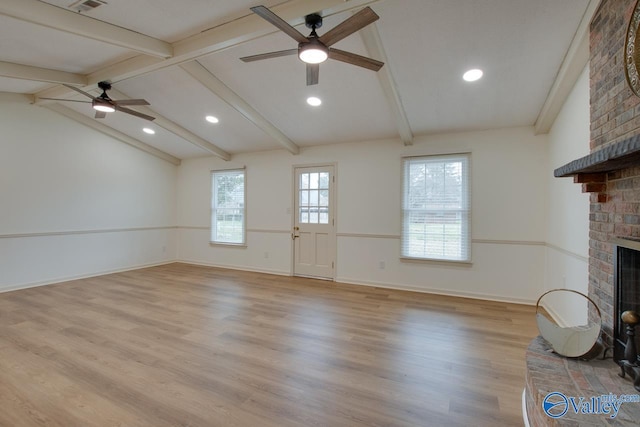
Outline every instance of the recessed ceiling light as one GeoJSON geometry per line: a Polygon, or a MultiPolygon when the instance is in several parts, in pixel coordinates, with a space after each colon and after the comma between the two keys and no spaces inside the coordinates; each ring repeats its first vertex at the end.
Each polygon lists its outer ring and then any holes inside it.
{"type": "Polygon", "coordinates": [[[143,131],[148,134],[152,135],[155,134],[155,130],[154,130],[150,128],[143,128],[143,131]]]}
{"type": "Polygon", "coordinates": [[[479,69],[471,69],[464,73],[463,78],[466,81],[471,82],[479,80],[483,75],[483,71],[479,69]]]}
{"type": "Polygon", "coordinates": [[[312,97],[307,98],[307,103],[312,106],[318,106],[322,104],[322,103],[321,99],[312,96],[312,97]]]}
{"type": "Polygon", "coordinates": [[[217,117],[209,115],[208,117],[207,115],[205,119],[209,122],[215,124],[219,122],[219,119],[217,117]]]}

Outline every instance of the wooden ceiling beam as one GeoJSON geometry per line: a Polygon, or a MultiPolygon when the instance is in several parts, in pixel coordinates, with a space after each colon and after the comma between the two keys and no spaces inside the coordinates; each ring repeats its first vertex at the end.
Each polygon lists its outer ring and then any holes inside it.
{"type": "Polygon", "coordinates": [[[580,23],[550,90],[541,109],[534,125],[535,134],[545,134],[549,132],[573,87],[587,64],[589,60],[589,33],[591,20],[597,8],[600,4],[601,0],[590,0],[590,1],[580,23]]]}
{"type": "MultiPolygon", "coordinates": [[[[278,29],[252,12],[240,18],[212,28],[173,44],[173,56],[166,59],[156,58],[143,55],[139,55],[104,68],[88,75],[88,85],[83,90],[95,89],[99,81],[108,80],[113,83],[153,72],[168,67],[191,61],[202,57],[278,31],[278,29]]],[[[382,0],[351,0],[347,2],[343,0],[292,0],[271,9],[294,26],[303,23],[305,15],[320,11],[326,17],[380,2],[382,0]]],[[[41,91],[35,96],[42,97],[60,98],[69,94],[69,89],[63,86],[41,91]]],[[[11,0],[11,2],[20,2],[24,0],[11,0]]]]}
{"type": "Polygon", "coordinates": [[[224,101],[263,131],[272,137],[286,149],[293,154],[299,154],[299,147],[292,141],[281,131],[265,118],[247,102],[237,94],[197,61],[182,64],[181,68],[191,75],[195,79],[208,89],[215,95],[224,101]]]}
{"type": "Polygon", "coordinates": [[[26,103],[33,104],[34,98],[32,95],[18,93],[8,92],[0,92],[0,102],[7,102],[26,103]]]}
{"type": "Polygon", "coordinates": [[[394,117],[397,129],[401,139],[406,146],[413,144],[413,134],[393,76],[390,68],[388,59],[375,23],[373,23],[360,30],[360,34],[367,50],[370,56],[385,63],[385,65],[377,72],[377,76],[394,117]]]}
{"type": "MultiPolygon", "coordinates": [[[[188,63],[202,57],[278,31],[279,30],[252,12],[243,17],[221,25],[185,39],[172,45],[173,57],[152,57],[148,55],[140,55],[103,68],[87,76],[87,84],[82,90],[89,91],[96,88],[99,81],[108,80],[113,83],[146,74],[172,66],[188,63]]],[[[323,16],[327,17],[347,11],[354,10],[377,3],[382,0],[351,0],[347,2],[343,0],[292,0],[272,8],[273,11],[293,25],[301,24],[304,20],[304,16],[321,11],[323,16]]],[[[203,78],[226,95],[230,104],[263,130],[273,137],[292,153],[299,153],[299,147],[278,129],[265,119],[245,101],[205,69],[210,76],[203,78]]],[[[19,13],[25,19],[25,10],[31,10],[30,6],[19,7],[23,2],[45,4],[36,0],[4,0],[0,5],[0,14],[7,14],[8,9],[14,9],[13,17],[19,13]]],[[[61,85],[35,94],[36,104],[47,103],[41,97],[63,98],[71,93],[67,87],[61,85]]],[[[61,105],[52,104],[52,108],[69,110],[69,114],[76,112],[61,105]]],[[[202,65],[194,63],[186,67],[195,70],[202,65]]],[[[164,125],[172,127],[168,119],[164,125]]],[[[119,139],[126,143],[128,137],[119,139]]],[[[196,74],[207,75],[200,70],[196,74]]],[[[100,123],[83,116],[91,122],[100,123]]]]}
{"type": "Polygon", "coordinates": [[[174,54],[171,44],[137,32],[120,27],[68,10],[36,0],[1,0],[0,5],[0,14],[39,25],[47,27],[114,45],[144,54],[162,58],[169,58],[174,54]]]}
{"type": "Polygon", "coordinates": [[[121,132],[101,123],[96,120],[67,107],[57,103],[46,104],[45,107],[68,118],[110,137],[111,137],[131,146],[154,156],[175,165],[180,165],[181,160],[165,152],[127,135],[121,132]]]}
{"type": "Polygon", "coordinates": [[[56,70],[37,67],[8,62],[0,61],[0,76],[25,80],[74,85],[81,86],[85,86],[88,82],[87,77],[83,75],[56,70]]]}
{"type": "MultiPolygon", "coordinates": [[[[177,136],[206,151],[217,156],[222,159],[227,161],[231,159],[231,155],[219,147],[193,133],[148,107],[142,106],[135,106],[135,110],[155,117],[153,123],[161,127],[177,136]]],[[[121,92],[113,88],[109,92],[113,99],[127,99],[132,98],[121,92]]]]}
{"type": "MultiPolygon", "coordinates": [[[[174,44],[174,56],[186,60],[192,60],[211,53],[237,45],[244,42],[280,31],[274,26],[255,14],[251,13],[237,20],[213,28],[174,44]]],[[[378,2],[381,0],[351,0],[347,2],[343,0],[292,0],[269,9],[293,26],[303,24],[305,15],[320,12],[324,18],[346,11],[355,10],[378,2]]]]}

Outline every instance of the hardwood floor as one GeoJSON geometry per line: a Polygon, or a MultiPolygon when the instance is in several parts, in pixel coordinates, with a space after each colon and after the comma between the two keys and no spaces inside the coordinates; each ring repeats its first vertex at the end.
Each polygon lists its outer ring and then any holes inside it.
{"type": "Polygon", "coordinates": [[[524,350],[536,333],[534,307],[340,284],[323,281],[178,264],[162,266],[0,294],[0,426],[348,426],[522,426],[520,399],[524,383],[524,350]]]}

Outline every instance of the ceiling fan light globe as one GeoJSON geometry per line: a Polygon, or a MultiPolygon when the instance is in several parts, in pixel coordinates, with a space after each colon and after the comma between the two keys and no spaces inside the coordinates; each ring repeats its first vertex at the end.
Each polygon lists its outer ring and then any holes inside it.
{"type": "Polygon", "coordinates": [[[325,48],[319,44],[314,43],[310,43],[305,45],[300,46],[298,54],[300,60],[306,63],[311,64],[318,64],[323,62],[327,60],[328,54],[325,48]]]}
{"type": "Polygon", "coordinates": [[[99,103],[94,102],[92,105],[93,108],[98,111],[110,113],[108,112],[114,112],[115,108],[109,104],[99,103]]]}

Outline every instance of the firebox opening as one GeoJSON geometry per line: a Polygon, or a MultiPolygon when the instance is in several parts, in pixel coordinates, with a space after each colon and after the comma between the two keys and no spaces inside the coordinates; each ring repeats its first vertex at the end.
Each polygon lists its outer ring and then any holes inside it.
{"type": "MultiPolygon", "coordinates": [[[[624,359],[624,352],[627,340],[627,335],[625,331],[625,326],[620,318],[621,314],[625,311],[630,310],[640,313],[640,240],[624,238],[626,239],[616,239],[615,243],[613,265],[615,266],[614,275],[615,292],[614,333],[614,360],[617,362],[624,359]]],[[[638,330],[635,335],[637,348],[640,348],[640,340],[638,330]]]]}

